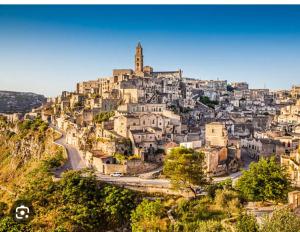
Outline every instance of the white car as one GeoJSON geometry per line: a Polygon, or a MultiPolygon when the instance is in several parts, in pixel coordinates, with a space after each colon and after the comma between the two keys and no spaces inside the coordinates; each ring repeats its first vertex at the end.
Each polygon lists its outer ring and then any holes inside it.
{"type": "Polygon", "coordinates": [[[120,177],[124,175],[120,172],[115,172],[111,174],[110,175],[110,176],[115,177],[120,177]]]}

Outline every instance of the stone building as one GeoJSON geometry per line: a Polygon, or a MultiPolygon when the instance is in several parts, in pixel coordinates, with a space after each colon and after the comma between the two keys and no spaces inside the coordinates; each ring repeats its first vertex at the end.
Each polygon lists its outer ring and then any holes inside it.
{"type": "Polygon", "coordinates": [[[221,147],[225,147],[227,146],[228,138],[228,134],[224,124],[219,122],[213,122],[205,125],[205,142],[207,146],[212,146],[210,147],[216,146],[221,147]]]}
{"type": "Polygon", "coordinates": [[[205,155],[205,167],[206,173],[210,176],[217,176],[222,175],[227,173],[227,167],[226,163],[228,156],[228,151],[226,147],[207,147],[203,148],[200,148],[199,151],[204,153],[205,155]]]}
{"type": "Polygon", "coordinates": [[[136,48],[135,61],[135,73],[138,75],[143,73],[143,49],[140,42],[139,42],[136,48]]]}
{"type": "Polygon", "coordinates": [[[300,124],[300,100],[297,100],[296,104],[294,105],[289,105],[282,108],[281,107],[280,114],[277,118],[277,121],[280,123],[287,123],[296,124],[300,124]]]}
{"type": "Polygon", "coordinates": [[[294,85],[293,87],[292,85],[291,96],[294,98],[300,98],[300,85],[294,85]]]}
{"type": "Polygon", "coordinates": [[[297,150],[295,150],[289,155],[283,155],[280,157],[281,165],[286,168],[293,185],[296,187],[300,187],[300,156],[298,148],[297,150]]]}
{"type": "Polygon", "coordinates": [[[245,139],[241,139],[241,148],[245,150],[251,158],[258,160],[259,158],[264,157],[269,157],[275,155],[279,156],[285,154],[286,151],[284,146],[280,141],[272,139],[267,138],[259,138],[261,139],[253,138],[243,138],[245,139]]]}
{"type": "Polygon", "coordinates": [[[249,88],[249,87],[248,83],[244,82],[235,82],[231,83],[231,85],[234,89],[235,90],[241,91],[246,90],[250,89],[249,88]]]}

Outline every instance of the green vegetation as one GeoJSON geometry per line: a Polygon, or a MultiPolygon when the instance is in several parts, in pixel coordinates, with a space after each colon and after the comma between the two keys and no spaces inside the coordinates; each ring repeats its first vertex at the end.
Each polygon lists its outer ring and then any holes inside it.
{"type": "Polygon", "coordinates": [[[155,200],[157,201],[151,202],[145,198],[138,206],[135,211],[131,214],[131,221],[132,231],[134,232],[153,231],[153,232],[158,231],[167,231],[168,225],[169,223],[167,217],[166,210],[164,206],[161,202],[160,200],[155,200]]]}
{"type": "Polygon", "coordinates": [[[268,159],[262,159],[257,163],[251,163],[248,171],[243,171],[243,174],[237,182],[236,186],[237,188],[247,200],[252,201],[276,201],[274,202],[285,201],[287,198],[287,194],[290,189],[290,182],[288,178],[288,175],[284,169],[276,162],[274,157],[268,159]]]}
{"type": "Polygon", "coordinates": [[[245,214],[240,214],[238,218],[237,217],[236,230],[238,232],[257,232],[259,231],[259,227],[257,223],[256,219],[253,215],[243,213],[245,214]]]}
{"type": "Polygon", "coordinates": [[[61,181],[57,182],[47,181],[49,182],[39,184],[35,180],[35,184],[30,186],[29,190],[26,195],[27,199],[30,200],[35,207],[36,215],[31,224],[32,228],[40,228],[51,225],[52,229],[62,228],[67,231],[76,231],[80,230],[87,231],[95,231],[101,229],[112,229],[120,227],[129,220],[130,212],[134,206],[134,195],[129,190],[125,190],[99,183],[93,174],[88,172],[80,172],[70,171],[64,175],[61,181]],[[42,219],[46,216],[51,216],[48,222],[42,219]],[[56,216],[51,218],[52,214],[56,216]]]}
{"type": "Polygon", "coordinates": [[[265,221],[263,223],[262,228],[258,231],[265,232],[299,232],[300,230],[300,218],[293,213],[287,208],[283,208],[283,209],[278,210],[273,213],[272,216],[266,217],[265,221]]]}
{"type": "Polygon", "coordinates": [[[131,215],[131,221],[132,231],[164,231],[187,232],[193,231],[206,232],[213,232],[217,231],[222,232],[228,231],[222,224],[222,220],[229,218],[227,217],[237,216],[241,209],[241,205],[239,202],[238,195],[234,190],[220,190],[220,192],[216,194],[216,198],[211,198],[207,196],[201,196],[198,198],[188,199],[184,198],[164,200],[164,201],[159,200],[151,201],[144,199],[141,204],[138,205],[131,215]],[[168,211],[173,217],[174,221],[172,223],[168,216],[168,211]],[[238,202],[233,208],[232,204],[227,202],[238,202]],[[219,201],[221,197],[223,200],[219,201]]]}
{"type": "Polygon", "coordinates": [[[97,123],[101,123],[109,120],[109,118],[114,116],[115,114],[115,112],[113,111],[109,111],[111,112],[102,112],[95,116],[94,118],[94,122],[97,123]]]}
{"type": "Polygon", "coordinates": [[[177,189],[183,188],[187,188],[195,194],[195,187],[200,186],[207,184],[207,180],[203,170],[204,160],[204,154],[195,151],[191,149],[187,149],[182,147],[178,147],[171,150],[171,152],[165,157],[164,167],[163,171],[165,175],[169,177],[173,186],[177,189]]]}
{"type": "Polygon", "coordinates": [[[18,130],[24,131],[29,130],[29,129],[33,131],[37,131],[44,132],[47,128],[48,130],[48,123],[45,122],[40,118],[39,117],[34,120],[25,120],[21,122],[19,122],[18,128],[20,129],[18,130]]]}
{"type": "Polygon", "coordinates": [[[61,167],[64,163],[66,161],[66,157],[65,157],[63,148],[59,147],[56,153],[56,155],[45,160],[43,160],[45,168],[48,168],[46,169],[50,170],[61,167]]]}
{"type": "Polygon", "coordinates": [[[224,218],[224,216],[223,212],[219,210],[219,207],[212,207],[212,205],[213,201],[211,201],[207,198],[202,198],[204,199],[196,200],[181,200],[178,204],[178,206],[175,211],[175,217],[180,220],[178,220],[177,225],[178,228],[182,228],[182,230],[187,231],[193,231],[197,225],[197,221],[198,222],[205,220],[220,220],[224,218]]]}
{"type": "Polygon", "coordinates": [[[246,214],[242,214],[238,217],[237,222],[235,227],[236,231],[237,232],[299,232],[300,230],[300,218],[293,213],[291,212],[289,208],[283,208],[273,212],[273,213],[274,214],[265,216],[265,218],[262,222],[262,225],[259,227],[254,216],[252,215],[246,214]]]}
{"type": "MultiPolygon", "coordinates": [[[[71,171],[67,172],[59,182],[54,182],[49,174],[43,169],[38,168],[31,173],[31,177],[35,176],[35,178],[29,181],[25,191],[18,198],[31,202],[35,211],[34,217],[30,223],[24,226],[29,231],[36,231],[43,228],[47,231],[95,231],[120,228],[128,223],[132,209],[135,207],[135,194],[129,190],[123,189],[100,183],[91,172],[81,172],[71,171]]],[[[0,230],[7,227],[1,225],[11,223],[10,216],[6,215],[0,222],[0,230]]]]}
{"type": "Polygon", "coordinates": [[[213,101],[208,98],[210,97],[205,96],[201,96],[200,98],[200,102],[206,105],[211,108],[214,108],[216,104],[217,105],[220,103],[217,101],[213,101]]]}
{"type": "Polygon", "coordinates": [[[114,158],[120,163],[124,163],[127,158],[124,154],[116,153],[115,155],[114,153],[114,158]]]}

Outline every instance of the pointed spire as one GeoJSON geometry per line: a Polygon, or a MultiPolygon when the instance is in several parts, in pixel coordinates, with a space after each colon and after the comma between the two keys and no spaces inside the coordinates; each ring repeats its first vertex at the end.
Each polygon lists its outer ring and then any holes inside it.
{"type": "Polygon", "coordinates": [[[139,41],[137,47],[140,48],[142,47],[140,42],[139,41]]]}

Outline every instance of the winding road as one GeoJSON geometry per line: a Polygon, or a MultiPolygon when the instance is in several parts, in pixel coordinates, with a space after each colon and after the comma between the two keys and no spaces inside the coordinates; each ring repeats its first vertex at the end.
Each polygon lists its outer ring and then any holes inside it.
{"type": "Polygon", "coordinates": [[[64,147],[66,149],[68,158],[65,164],[60,168],[55,171],[55,175],[56,177],[60,177],[63,172],[67,170],[79,170],[87,167],[85,164],[84,160],[81,157],[76,147],[69,144],[67,144],[66,139],[65,133],[61,130],[53,126],[51,126],[52,128],[62,135],[57,141],[56,139],[54,143],[64,147]]]}

